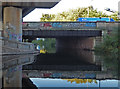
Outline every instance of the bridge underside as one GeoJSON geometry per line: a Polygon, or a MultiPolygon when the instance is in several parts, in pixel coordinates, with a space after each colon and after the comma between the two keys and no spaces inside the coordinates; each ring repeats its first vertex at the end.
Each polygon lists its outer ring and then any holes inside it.
{"type": "Polygon", "coordinates": [[[28,14],[33,10],[36,8],[51,8],[55,6],[60,0],[51,1],[47,0],[44,1],[44,0],[43,1],[39,0],[35,1],[27,0],[22,1],[24,0],[14,1],[4,0],[6,1],[2,1],[2,5],[3,9],[6,7],[10,7],[10,6],[18,8],[21,8],[22,10],[22,17],[24,17],[28,14]]]}
{"type": "Polygon", "coordinates": [[[30,42],[36,38],[56,38],[56,52],[59,53],[72,53],[74,51],[79,52],[79,50],[83,50],[84,49],[89,50],[93,50],[94,48],[95,42],[93,41],[95,41],[94,37],[99,36],[101,36],[102,31],[98,30],[23,30],[23,39],[28,39],[29,43],[30,42]]]}
{"type": "Polygon", "coordinates": [[[100,30],[23,30],[23,38],[27,38],[25,39],[30,38],[55,38],[70,37],[92,37],[101,36],[102,35],[102,31],[100,30]]]}
{"type": "Polygon", "coordinates": [[[59,53],[64,53],[71,54],[75,53],[79,54],[80,50],[93,50],[94,49],[95,41],[94,43],[95,39],[93,38],[85,37],[81,38],[77,37],[79,38],[56,38],[56,52],[59,53]]]}

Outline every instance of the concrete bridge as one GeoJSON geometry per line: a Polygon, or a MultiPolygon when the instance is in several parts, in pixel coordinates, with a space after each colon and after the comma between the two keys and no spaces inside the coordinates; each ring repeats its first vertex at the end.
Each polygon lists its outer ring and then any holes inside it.
{"type": "Polygon", "coordinates": [[[23,25],[23,39],[28,39],[29,43],[30,42],[36,38],[56,38],[56,52],[68,52],[69,49],[71,51],[72,49],[76,50],[83,49],[87,49],[91,50],[95,48],[94,47],[95,42],[94,44],[95,39],[93,38],[102,36],[102,30],[98,28],[99,24],[100,23],[94,22],[24,22],[23,25]]]}
{"type": "Polygon", "coordinates": [[[102,35],[107,34],[109,34],[114,30],[118,28],[118,22],[86,22],[79,22],[75,21],[77,22],[23,22],[23,39],[28,39],[29,42],[31,42],[37,38],[56,38],[56,46],[57,52],[68,52],[68,49],[70,52],[73,48],[74,50],[81,49],[86,49],[93,50],[95,45],[96,45],[98,41],[97,40],[101,39],[102,35]]]}
{"type": "Polygon", "coordinates": [[[91,37],[102,36],[102,31],[100,30],[24,30],[23,28],[23,37],[24,39],[27,38],[25,39],[29,38],[27,39],[32,38],[30,39],[37,38],[56,38],[71,37],[91,37]]]}
{"type": "Polygon", "coordinates": [[[102,36],[102,31],[96,27],[98,27],[97,25],[99,24],[96,22],[24,22],[23,25],[23,37],[24,39],[29,38],[54,38],[69,37],[91,37],[102,36]]]}

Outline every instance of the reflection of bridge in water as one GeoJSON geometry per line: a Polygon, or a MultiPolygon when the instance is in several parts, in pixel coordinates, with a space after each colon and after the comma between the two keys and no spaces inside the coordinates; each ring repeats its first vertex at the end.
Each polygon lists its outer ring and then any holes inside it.
{"type": "Polygon", "coordinates": [[[31,64],[25,65],[23,67],[23,74],[28,77],[33,78],[58,78],[67,79],[71,78],[86,79],[101,79],[99,80],[108,79],[117,79],[117,77],[115,76],[113,76],[112,71],[104,70],[100,60],[96,57],[95,58],[93,53],[88,51],[89,52],[84,51],[86,52],[80,52],[84,54],[75,55],[77,54],[70,55],[56,54],[42,54],[37,56],[35,60],[36,61],[31,64]]]}
{"type": "MultiPolygon", "coordinates": [[[[3,77],[2,75],[4,83],[3,84],[4,87],[22,87],[22,85],[26,85],[24,81],[25,80],[29,85],[29,79],[27,78],[57,78],[64,79],[62,78],[67,79],[75,78],[82,79],[97,79],[101,80],[109,78],[107,79],[116,79],[118,78],[114,77],[111,71],[91,70],[89,70],[89,71],[85,69],[84,70],[78,69],[76,72],[72,66],[70,71],[68,68],[72,64],[64,66],[60,65],[65,68],[63,69],[69,70],[67,71],[56,70],[59,69],[60,64],[57,64],[58,62],[55,63],[58,65],[44,65],[44,69],[46,67],[47,69],[47,66],[52,68],[50,69],[52,70],[45,70],[37,69],[37,70],[33,68],[34,69],[29,69],[25,66],[28,66],[29,68],[29,65],[33,64],[38,61],[35,61],[36,56],[35,58],[33,55],[29,55],[27,56],[24,55],[20,56],[4,56],[3,59],[3,77]],[[57,66],[57,69],[54,68],[57,66]],[[53,66],[54,67],[52,67],[50,66],[53,66]],[[26,67],[26,70],[25,68],[26,67]]],[[[42,60],[40,60],[41,64],[38,65],[40,65],[44,64],[44,61],[42,60]]],[[[86,62],[86,66],[89,65],[90,68],[90,65],[88,64],[86,62]]],[[[30,83],[31,85],[29,86],[32,86],[32,83],[30,83]]],[[[73,66],[77,66],[79,65],[75,65],[73,66]]],[[[96,66],[94,65],[94,67],[98,67],[96,66]]],[[[94,63],[95,64],[97,61],[94,63]]],[[[48,62],[50,62],[49,60],[48,62]]]]}
{"type": "Polygon", "coordinates": [[[54,70],[69,71],[81,71],[79,70],[84,71],[84,70],[91,71],[101,71],[101,67],[99,62],[98,64],[99,61],[96,60],[93,52],[80,51],[77,55],[77,53],[71,54],[61,54],[57,53],[59,54],[54,53],[52,54],[53,53],[47,54],[42,54],[38,55],[36,59],[35,58],[35,62],[29,65],[23,67],[24,69],[31,70],[54,70]]]}
{"type": "Polygon", "coordinates": [[[57,71],[45,70],[47,71],[43,70],[44,71],[38,70],[23,70],[23,74],[26,75],[23,77],[36,78],[51,78],[66,79],[75,79],[73,78],[82,79],[95,79],[99,80],[112,79],[116,79],[118,78],[114,77],[111,71],[57,71]]]}
{"type": "MultiPolygon", "coordinates": [[[[23,25],[26,25],[25,29],[23,26],[23,38],[25,39],[29,39],[31,42],[34,38],[38,37],[42,37],[49,38],[47,37],[53,38],[53,37],[57,39],[57,52],[63,52],[63,51],[67,53],[71,51],[73,55],[74,50],[78,55],[82,55],[81,54],[78,49],[92,49],[94,46],[94,37],[99,36],[101,36],[102,31],[100,30],[107,29],[107,30],[111,29],[113,30],[112,26],[116,24],[112,23],[106,23],[100,22],[102,23],[95,22],[97,23],[91,22],[87,23],[71,22],[47,22],[44,22],[40,23],[29,23],[24,23],[23,25]]],[[[37,7],[41,8],[42,7],[46,8],[50,8],[57,4],[60,0],[54,0],[57,2],[51,2],[48,0],[41,2],[38,1],[38,2],[21,2],[23,0],[19,0],[20,2],[2,2],[2,7],[0,11],[3,15],[0,15],[0,27],[1,33],[0,31],[0,36],[7,38],[7,40],[3,40],[3,42],[0,38],[1,43],[0,46],[6,48],[1,51],[5,52],[5,53],[9,51],[9,53],[19,54],[19,53],[23,52],[27,53],[31,51],[33,52],[34,50],[32,44],[27,44],[21,43],[22,39],[22,17],[23,17],[33,10],[33,9],[37,7]],[[11,41],[14,40],[15,42],[11,41]]],[[[1,58],[3,63],[3,74],[0,78],[3,79],[3,87],[22,87],[22,65],[25,65],[32,62],[34,57],[23,57],[23,54],[22,57],[15,57],[15,59],[13,55],[10,59],[7,57],[3,57],[1,58]]],[[[88,58],[83,57],[83,59],[87,59],[83,62],[87,65],[95,67],[98,67],[94,70],[100,69],[99,65],[95,64],[93,60],[90,60],[93,58],[88,58]],[[88,62],[90,63],[85,63],[88,62]]],[[[28,77],[31,77],[31,73],[35,75],[32,77],[36,77],[36,76],[40,77],[40,75],[34,74],[34,73],[39,73],[43,74],[43,70],[40,73],[37,69],[37,71],[33,73],[28,70],[25,70],[26,76],[28,73],[28,77]]],[[[48,78],[49,73],[53,73],[52,78],[53,76],[55,77],[60,75],[55,72],[49,71],[44,72],[44,74],[48,78]]],[[[78,76],[79,73],[80,75],[80,71],[78,72],[73,72],[76,74],[73,76],[81,78],[83,77],[80,77],[85,75],[78,76]]],[[[71,74],[63,73],[63,70],[62,72],[64,76],[62,77],[72,76],[74,75],[71,74]]],[[[80,62],[79,58],[76,62],[71,61],[74,65],[80,62]]],[[[110,78],[112,77],[105,76],[106,78],[110,78]]],[[[96,73],[92,72],[91,75],[95,74],[96,73]]],[[[99,77],[103,78],[104,74],[103,75],[99,77]]],[[[42,60],[44,65],[45,61],[43,60],[42,60]]],[[[47,69],[47,65],[44,66],[44,70],[46,66],[47,69]]],[[[89,68],[93,70],[92,67],[89,68]]],[[[90,72],[89,70],[89,73],[87,72],[88,75],[90,72]]],[[[80,67],[76,68],[80,69],[80,67]]],[[[70,73],[74,73],[72,72],[70,71],[70,73]]],[[[61,73],[60,71],[57,72],[61,73]]],[[[63,60],[58,60],[61,61],[63,60]]],[[[58,63],[57,61],[56,64],[58,63]]]]}
{"type": "Polygon", "coordinates": [[[2,81],[3,87],[7,88],[12,87],[14,87],[18,88],[22,87],[22,66],[25,65],[32,63],[34,60],[34,56],[32,55],[21,55],[23,56],[17,55],[11,55],[13,56],[9,55],[7,56],[2,56],[2,70],[3,68],[2,73],[2,78],[0,78],[1,79],[3,79],[3,83],[2,81]]]}

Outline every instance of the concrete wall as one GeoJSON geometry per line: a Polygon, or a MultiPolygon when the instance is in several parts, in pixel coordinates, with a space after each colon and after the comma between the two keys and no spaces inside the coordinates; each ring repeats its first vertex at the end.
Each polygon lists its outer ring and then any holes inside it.
{"type": "MultiPolygon", "coordinates": [[[[0,44],[1,42],[0,47],[1,50],[2,48],[2,54],[19,54],[30,53],[34,53],[35,49],[34,50],[34,45],[31,43],[24,43],[20,42],[12,41],[6,39],[0,38],[0,44]]],[[[0,55],[1,55],[1,54],[0,53],[0,55]]]]}

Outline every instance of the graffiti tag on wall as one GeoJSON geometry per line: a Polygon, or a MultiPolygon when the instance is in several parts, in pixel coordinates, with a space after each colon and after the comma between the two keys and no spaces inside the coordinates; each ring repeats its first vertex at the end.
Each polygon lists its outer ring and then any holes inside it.
{"type": "Polygon", "coordinates": [[[73,29],[71,30],[78,29],[95,29],[96,27],[96,23],[92,22],[94,23],[90,22],[88,23],[87,21],[87,23],[73,22],[42,22],[34,23],[30,22],[28,23],[23,23],[23,29],[32,29],[47,30],[68,30],[73,29]]]}
{"type": "Polygon", "coordinates": [[[22,34],[17,34],[16,31],[16,27],[10,24],[11,23],[6,23],[5,28],[5,34],[4,32],[5,36],[6,37],[10,40],[13,40],[20,41],[21,43],[22,39],[22,34]]]}

